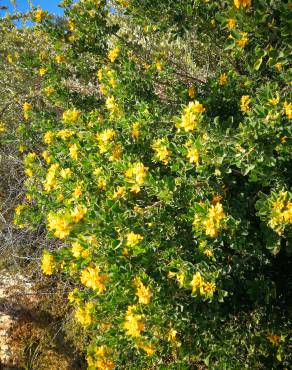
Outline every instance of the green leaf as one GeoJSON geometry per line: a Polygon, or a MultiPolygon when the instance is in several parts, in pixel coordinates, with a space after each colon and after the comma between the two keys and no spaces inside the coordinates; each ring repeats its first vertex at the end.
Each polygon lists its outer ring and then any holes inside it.
{"type": "Polygon", "coordinates": [[[263,58],[264,57],[262,57],[258,59],[254,65],[254,70],[258,71],[260,68],[262,64],[263,58]]]}

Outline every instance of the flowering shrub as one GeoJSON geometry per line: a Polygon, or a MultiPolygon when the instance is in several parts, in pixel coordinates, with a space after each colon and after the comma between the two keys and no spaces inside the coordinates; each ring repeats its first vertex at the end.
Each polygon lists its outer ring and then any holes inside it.
{"type": "Polygon", "coordinates": [[[56,47],[46,58],[35,57],[44,96],[50,103],[43,109],[28,101],[24,103],[20,139],[25,142],[29,134],[43,140],[43,149],[30,146],[24,160],[26,175],[27,201],[16,209],[15,222],[25,226],[44,223],[50,236],[61,240],[54,249],[45,249],[42,261],[42,272],[67,279],[72,289],[69,298],[76,320],[87,330],[91,343],[87,350],[88,369],[192,368],[210,364],[211,368],[240,368],[247,365],[257,368],[270,364],[288,366],[287,339],[289,319],[283,324],[273,307],[285,303],[282,281],[278,280],[275,257],[285,266],[291,234],[291,196],[288,192],[291,181],[291,97],[289,92],[288,47],[288,4],[275,1],[231,1],[225,4],[202,1],[114,1],[114,13],[105,0],[76,2],[63,1],[65,15],[63,23],[57,24],[37,9],[34,19],[56,47]],[[173,32],[168,38],[183,39],[192,27],[202,45],[218,45],[218,65],[213,65],[206,80],[186,75],[184,67],[172,60],[170,50],[150,53],[137,41],[126,41],[122,25],[126,18],[138,28],[146,23],[148,33],[166,35],[169,27],[173,32]],[[245,337],[250,313],[259,319],[245,337]],[[78,89],[69,83],[78,78],[78,89]]]}

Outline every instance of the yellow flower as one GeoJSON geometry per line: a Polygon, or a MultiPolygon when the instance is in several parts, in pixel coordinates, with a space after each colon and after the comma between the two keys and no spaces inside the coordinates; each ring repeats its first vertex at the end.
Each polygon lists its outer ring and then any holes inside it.
{"type": "Polygon", "coordinates": [[[72,250],[71,248],[72,253],[75,258],[79,258],[80,257],[83,250],[83,249],[80,243],[76,241],[72,243],[72,250]]]}
{"type": "Polygon", "coordinates": [[[70,168],[64,168],[66,169],[62,169],[60,172],[61,177],[65,179],[70,177],[72,174],[72,172],[70,168]]]}
{"type": "Polygon", "coordinates": [[[204,255],[208,257],[212,257],[213,256],[213,252],[209,249],[207,249],[203,252],[204,254],[204,255]]]}
{"type": "Polygon", "coordinates": [[[2,122],[0,122],[0,133],[2,133],[6,131],[6,125],[2,122]]]}
{"type": "Polygon", "coordinates": [[[122,113],[121,109],[116,102],[114,97],[113,96],[109,96],[111,97],[108,97],[105,104],[107,109],[110,111],[110,115],[111,117],[116,116],[118,116],[117,117],[122,115],[122,113]]]}
{"type": "Polygon", "coordinates": [[[195,94],[195,89],[193,86],[188,89],[188,94],[190,98],[194,98],[195,94]]]}
{"type": "Polygon", "coordinates": [[[145,326],[141,320],[142,320],[142,315],[136,314],[133,312],[136,310],[136,306],[132,305],[133,306],[128,306],[128,308],[126,314],[124,325],[127,335],[131,336],[135,338],[139,337],[141,336],[141,332],[145,330],[145,326]]]}
{"type": "Polygon", "coordinates": [[[250,107],[249,106],[251,102],[251,99],[249,95],[243,95],[241,98],[240,104],[241,102],[240,108],[242,112],[246,112],[250,110],[250,107]]]}
{"type": "Polygon", "coordinates": [[[231,18],[227,20],[229,21],[228,22],[227,25],[228,29],[232,29],[235,28],[236,24],[236,23],[235,19],[231,18]]]}
{"type": "Polygon", "coordinates": [[[267,338],[273,345],[278,345],[281,340],[281,337],[275,334],[269,334],[268,333],[267,338]]]}
{"type": "Polygon", "coordinates": [[[126,239],[127,237],[126,245],[130,247],[132,247],[138,245],[140,241],[144,239],[142,235],[134,233],[135,232],[131,232],[127,234],[126,239]]]}
{"type": "Polygon", "coordinates": [[[241,39],[240,37],[240,39],[236,41],[237,45],[241,47],[242,48],[243,48],[247,45],[249,41],[248,34],[245,32],[240,32],[241,39]]]}
{"type": "Polygon", "coordinates": [[[43,151],[42,154],[42,156],[47,164],[49,164],[51,162],[51,158],[48,152],[49,151],[43,151]]]}
{"type": "Polygon", "coordinates": [[[193,102],[190,102],[186,108],[185,108],[181,117],[181,122],[177,123],[177,128],[182,128],[187,132],[192,131],[197,127],[200,114],[201,113],[205,111],[205,109],[202,104],[201,104],[197,101],[193,102]]]}
{"type": "Polygon", "coordinates": [[[50,86],[48,86],[44,88],[44,91],[47,96],[48,96],[52,95],[55,91],[54,87],[50,86]]]}
{"type": "Polygon", "coordinates": [[[176,277],[179,284],[179,287],[182,288],[184,284],[185,279],[185,275],[184,272],[182,272],[178,274],[177,273],[176,277]]]}
{"type": "Polygon", "coordinates": [[[71,109],[64,112],[63,113],[62,118],[65,124],[66,123],[75,123],[77,121],[81,114],[81,112],[75,109],[71,109]]]}
{"type": "Polygon", "coordinates": [[[57,187],[56,174],[57,169],[59,168],[59,164],[52,164],[49,168],[46,176],[46,180],[44,184],[45,191],[49,192],[57,187]]]}
{"type": "Polygon", "coordinates": [[[227,80],[227,76],[226,73],[224,73],[220,75],[219,79],[219,83],[220,85],[224,85],[225,84],[227,80]]]}
{"type": "Polygon", "coordinates": [[[38,8],[34,13],[34,21],[38,23],[41,23],[46,16],[46,12],[44,11],[40,8],[38,8]]]}
{"type": "Polygon", "coordinates": [[[130,180],[128,181],[136,183],[136,185],[141,185],[144,183],[148,167],[145,167],[143,163],[139,162],[138,162],[134,164],[126,171],[125,176],[130,180]]]}
{"type": "Polygon", "coordinates": [[[87,302],[84,308],[79,307],[75,312],[75,319],[81,324],[85,326],[87,326],[91,324],[92,322],[92,317],[91,312],[93,308],[94,307],[92,302],[87,302]]]}
{"type": "Polygon", "coordinates": [[[8,63],[12,64],[14,62],[13,57],[10,53],[9,55],[8,53],[7,58],[8,63]]]}
{"type": "Polygon", "coordinates": [[[284,107],[285,113],[289,119],[292,119],[292,103],[287,103],[285,100],[284,107]]]}
{"type": "Polygon", "coordinates": [[[120,198],[124,196],[126,192],[126,191],[125,187],[121,186],[117,186],[117,187],[113,195],[113,199],[120,198]]]}
{"type": "Polygon", "coordinates": [[[102,293],[106,290],[106,288],[103,282],[108,279],[106,275],[100,275],[100,268],[98,267],[92,268],[94,267],[88,267],[82,271],[80,279],[82,284],[83,284],[87,287],[97,291],[101,294],[102,293]]]}
{"type": "Polygon", "coordinates": [[[246,8],[250,8],[251,6],[251,0],[234,0],[234,3],[237,9],[239,9],[241,7],[246,8]]]}
{"type": "Polygon", "coordinates": [[[99,69],[97,73],[98,79],[100,82],[103,80],[103,70],[101,69],[99,69]]]}
{"type": "Polygon", "coordinates": [[[162,70],[162,65],[160,60],[157,60],[155,64],[156,66],[157,71],[161,72],[162,70]]]}
{"type": "Polygon", "coordinates": [[[131,132],[132,137],[134,140],[138,140],[139,136],[140,136],[140,132],[139,127],[140,129],[140,124],[137,122],[133,124],[132,129],[132,134],[131,132]]]}
{"type": "Polygon", "coordinates": [[[195,163],[197,166],[199,163],[199,153],[197,149],[193,146],[186,149],[188,150],[187,153],[187,158],[188,158],[190,163],[195,163]]]}
{"type": "Polygon", "coordinates": [[[197,273],[193,275],[193,278],[191,282],[190,281],[190,285],[192,288],[192,293],[194,293],[199,289],[200,289],[203,283],[203,279],[200,273],[201,272],[195,272],[197,273]]]}
{"type": "Polygon", "coordinates": [[[150,290],[149,287],[145,287],[143,283],[141,282],[140,278],[136,278],[134,281],[135,287],[136,285],[137,290],[136,294],[139,299],[139,303],[144,304],[148,304],[150,303],[151,295],[152,295],[150,290]]]}
{"type": "Polygon", "coordinates": [[[277,63],[273,66],[278,70],[276,71],[280,72],[282,68],[282,64],[281,63],[277,63]]]}
{"type": "Polygon", "coordinates": [[[45,251],[43,254],[42,259],[42,263],[41,268],[44,274],[48,275],[52,275],[54,266],[54,258],[49,252],[45,251]]]}
{"type": "Polygon", "coordinates": [[[166,165],[168,164],[170,155],[171,155],[171,151],[168,150],[167,145],[167,141],[164,139],[158,139],[154,141],[154,142],[151,146],[154,151],[155,151],[155,155],[156,159],[160,161],[166,165]]]}
{"type": "Polygon", "coordinates": [[[139,342],[138,347],[144,350],[149,357],[153,356],[155,352],[155,348],[154,344],[149,344],[151,345],[140,343],[139,342]]]}
{"type": "Polygon", "coordinates": [[[270,104],[275,106],[278,105],[279,101],[280,101],[280,97],[278,96],[275,98],[273,98],[268,100],[270,104]]]}
{"type": "Polygon", "coordinates": [[[93,173],[95,176],[99,176],[101,174],[102,170],[102,168],[100,167],[98,167],[94,169],[93,173]]]}
{"type": "Polygon", "coordinates": [[[205,282],[207,283],[203,283],[202,292],[207,295],[212,296],[216,289],[216,287],[215,283],[211,282],[205,282]]]}
{"type": "Polygon", "coordinates": [[[64,129],[59,131],[58,131],[56,135],[58,137],[59,137],[64,140],[68,138],[69,138],[74,135],[74,131],[68,129],[64,129]]]}
{"type": "Polygon", "coordinates": [[[105,179],[103,178],[99,178],[98,181],[97,185],[100,190],[105,190],[106,188],[107,183],[105,179]]]}
{"type": "Polygon", "coordinates": [[[15,209],[15,213],[18,217],[20,215],[22,211],[25,207],[26,206],[22,204],[18,204],[15,209]]]}
{"type": "Polygon", "coordinates": [[[65,237],[69,235],[72,227],[66,218],[61,214],[59,214],[49,213],[47,217],[48,227],[49,231],[54,231],[54,236],[60,239],[64,239],[65,237]]]}
{"type": "Polygon", "coordinates": [[[77,185],[74,190],[73,195],[75,198],[79,198],[82,194],[82,189],[80,185],[77,185]]]}
{"type": "Polygon", "coordinates": [[[65,59],[64,55],[57,55],[55,58],[56,62],[58,63],[62,63],[65,59]]]}
{"type": "Polygon", "coordinates": [[[23,105],[23,109],[24,115],[25,120],[28,120],[29,116],[29,114],[28,114],[32,108],[32,104],[31,104],[27,102],[26,101],[23,105]]]}
{"type": "Polygon", "coordinates": [[[74,223],[77,223],[83,219],[87,212],[87,208],[86,207],[81,205],[77,205],[71,212],[71,216],[74,223]]]}
{"type": "Polygon", "coordinates": [[[31,177],[33,176],[33,171],[30,169],[25,169],[25,172],[26,176],[31,177]]]}
{"type": "Polygon", "coordinates": [[[73,160],[77,160],[78,158],[78,148],[76,143],[74,144],[70,144],[69,147],[69,151],[70,155],[73,160]]]}
{"type": "Polygon", "coordinates": [[[40,76],[44,76],[47,72],[47,69],[42,67],[42,68],[39,69],[39,74],[40,76]]]}
{"type": "Polygon", "coordinates": [[[113,64],[117,58],[119,54],[120,50],[118,47],[117,47],[113,48],[113,49],[109,51],[108,56],[109,59],[113,64]]]}
{"type": "Polygon", "coordinates": [[[44,135],[44,142],[47,144],[51,144],[54,136],[54,133],[51,131],[47,131],[44,135]]]}

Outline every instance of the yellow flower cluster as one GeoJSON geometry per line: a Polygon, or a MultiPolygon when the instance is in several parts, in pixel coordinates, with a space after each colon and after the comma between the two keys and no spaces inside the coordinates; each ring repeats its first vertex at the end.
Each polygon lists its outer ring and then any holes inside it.
{"type": "Polygon", "coordinates": [[[239,38],[236,42],[239,47],[243,48],[247,45],[249,41],[248,34],[245,32],[240,32],[240,40],[239,38]]]}
{"type": "Polygon", "coordinates": [[[54,137],[54,133],[52,131],[48,131],[44,134],[44,138],[43,139],[45,143],[49,145],[50,144],[51,144],[54,137]]]}
{"type": "Polygon", "coordinates": [[[71,230],[72,226],[64,214],[60,213],[55,214],[51,212],[50,212],[47,217],[47,222],[49,231],[53,231],[54,232],[54,236],[60,239],[63,239],[69,235],[71,230]]]}
{"type": "Polygon", "coordinates": [[[271,333],[267,335],[267,339],[274,345],[279,345],[280,341],[281,341],[281,337],[278,335],[271,333]]]}
{"type": "Polygon", "coordinates": [[[175,126],[179,129],[183,129],[187,132],[189,132],[195,130],[198,124],[200,116],[205,110],[205,109],[202,104],[201,104],[197,101],[193,102],[190,102],[186,108],[185,108],[181,117],[181,120],[175,126]]]}
{"type": "Polygon", "coordinates": [[[193,99],[195,95],[196,92],[194,87],[192,85],[188,90],[188,94],[191,99],[193,99]]]}
{"type": "Polygon", "coordinates": [[[234,3],[237,9],[239,9],[241,7],[246,8],[250,8],[251,6],[251,0],[234,0],[234,3]]]}
{"type": "Polygon", "coordinates": [[[78,158],[78,147],[76,143],[72,144],[70,144],[69,147],[69,154],[72,159],[76,161],[78,158]]]}
{"type": "Polygon", "coordinates": [[[155,160],[156,158],[159,162],[160,161],[166,165],[168,164],[170,155],[171,155],[171,151],[168,149],[167,145],[167,141],[164,139],[158,139],[154,141],[154,142],[151,146],[152,148],[155,152],[155,160]]]}
{"type": "Polygon", "coordinates": [[[292,103],[285,102],[284,105],[284,109],[285,113],[289,119],[292,119],[292,103]]]}
{"type": "Polygon", "coordinates": [[[63,168],[65,169],[61,169],[60,173],[61,177],[65,179],[70,177],[72,174],[72,172],[70,168],[63,168]]]}
{"type": "Polygon", "coordinates": [[[55,59],[57,63],[61,63],[65,61],[65,59],[64,55],[56,55],[55,59]]]}
{"type": "Polygon", "coordinates": [[[50,86],[48,86],[44,88],[44,91],[47,96],[51,96],[55,91],[54,87],[50,86]]]}
{"type": "Polygon", "coordinates": [[[131,184],[132,182],[133,184],[131,191],[138,193],[140,190],[140,186],[144,184],[145,178],[149,167],[145,167],[143,163],[141,162],[137,162],[132,165],[125,173],[125,176],[131,184]]]}
{"type": "Polygon", "coordinates": [[[113,199],[120,198],[121,198],[126,194],[126,190],[125,187],[121,186],[117,186],[117,187],[113,195],[113,199]]]}
{"type": "Polygon", "coordinates": [[[87,208],[86,207],[81,205],[77,205],[73,210],[72,209],[70,215],[71,217],[73,222],[76,223],[80,222],[83,219],[87,212],[87,208]]]}
{"type": "Polygon", "coordinates": [[[7,128],[6,127],[5,123],[1,122],[0,123],[0,133],[1,133],[5,132],[7,128]]]}
{"type": "Polygon", "coordinates": [[[283,233],[285,226],[285,224],[292,224],[292,202],[289,198],[288,200],[288,196],[287,192],[281,192],[276,200],[272,202],[272,204],[271,217],[269,222],[269,226],[279,234],[281,235],[283,233]]]}
{"type": "Polygon", "coordinates": [[[227,20],[229,21],[228,22],[227,25],[228,29],[232,29],[235,28],[236,24],[236,23],[235,19],[231,18],[227,20]]]}
{"type": "Polygon", "coordinates": [[[81,114],[81,112],[75,109],[69,109],[71,110],[64,111],[62,117],[63,122],[67,124],[74,123],[77,121],[81,114]]]}
{"type": "Polygon", "coordinates": [[[190,285],[192,288],[192,293],[194,294],[198,292],[203,296],[205,295],[212,296],[214,293],[216,289],[216,287],[215,283],[211,282],[205,282],[203,278],[200,273],[201,272],[196,272],[196,274],[194,274],[191,283],[190,281],[190,285]]]}
{"type": "Polygon", "coordinates": [[[251,102],[251,99],[249,95],[243,95],[241,98],[240,104],[240,108],[242,112],[246,112],[250,110],[250,106],[249,106],[251,102]]]}
{"type": "Polygon", "coordinates": [[[99,133],[96,134],[96,138],[98,142],[98,146],[101,154],[107,152],[110,144],[116,135],[115,131],[112,129],[107,129],[99,133]]]}
{"type": "Polygon", "coordinates": [[[40,8],[38,8],[34,13],[34,21],[38,23],[41,23],[44,19],[46,16],[46,12],[40,8]]]}
{"type": "Polygon", "coordinates": [[[86,359],[88,364],[88,367],[93,370],[93,369],[100,370],[112,370],[116,367],[112,360],[109,359],[109,355],[110,353],[109,349],[104,346],[99,346],[101,347],[96,348],[95,352],[93,355],[89,355],[86,359]]]}
{"type": "Polygon", "coordinates": [[[185,145],[187,149],[187,158],[188,158],[190,163],[195,163],[193,164],[198,165],[199,163],[199,152],[196,148],[192,140],[188,140],[185,145]]]}
{"type": "Polygon", "coordinates": [[[46,192],[48,192],[52,190],[57,188],[57,186],[56,173],[59,167],[59,164],[57,163],[53,164],[49,167],[46,177],[46,181],[44,183],[44,188],[46,192]]]}
{"type": "Polygon", "coordinates": [[[100,269],[97,265],[96,267],[88,267],[81,272],[81,278],[80,276],[81,283],[87,287],[97,291],[101,294],[102,293],[106,290],[106,285],[105,287],[104,282],[108,277],[105,275],[100,275],[100,269]]]}
{"type": "Polygon", "coordinates": [[[148,304],[150,303],[151,295],[152,295],[150,290],[149,287],[145,287],[140,278],[135,278],[134,283],[137,289],[136,294],[139,299],[139,303],[144,304],[148,304]]]}
{"type": "Polygon", "coordinates": [[[194,221],[193,222],[193,226],[198,230],[202,228],[203,227],[206,235],[212,237],[212,238],[216,237],[221,226],[221,222],[225,217],[224,211],[221,203],[219,202],[215,205],[211,205],[209,209],[208,210],[206,217],[202,217],[199,215],[195,215],[194,221]]]}
{"type": "Polygon", "coordinates": [[[129,232],[126,237],[127,239],[126,244],[128,247],[132,247],[138,245],[141,240],[143,240],[143,236],[139,234],[133,233],[135,232],[129,232]]]}
{"type": "Polygon", "coordinates": [[[108,54],[108,57],[111,62],[114,63],[118,56],[120,52],[120,49],[118,47],[114,47],[116,48],[111,49],[108,54]]]}
{"type": "Polygon", "coordinates": [[[215,206],[211,205],[208,212],[207,218],[204,222],[206,236],[207,235],[211,237],[216,237],[218,234],[218,229],[219,231],[221,221],[225,216],[223,209],[222,204],[218,202],[215,206]]]}
{"type": "Polygon", "coordinates": [[[32,104],[27,102],[26,101],[23,105],[23,109],[24,115],[25,120],[28,120],[29,118],[29,113],[32,108],[32,104]]]}
{"type": "Polygon", "coordinates": [[[127,310],[124,325],[127,335],[131,336],[136,338],[141,336],[141,331],[142,333],[145,329],[145,325],[142,321],[143,316],[135,313],[137,306],[133,305],[129,305],[127,310]]]}
{"type": "Polygon", "coordinates": [[[39,70],[39,74],[40,76],[44,76],[47,72],[47,69],[43,67],[42,66],[39,70]]]}
{"type": "Polygon", "coordinates": [[[219,83],[220,85],[224,85],[225,84],[227,80],[227,76],[226,73],[224,73],[220,75],[219,78],[219,83]]]}
{"type": "Polygon", "coordinates": [[[48,275],[52,275],[54,266],[54,257],[47,251],[46,250],[43,254],[41,262],[41,268],[44,274],[48,275]]]}
{"type": "Polygon", "coordinates": [[[111,119],[115,117],[119,118],[120,117],[122,116],[122,111],[120,107],[118,105],[114,97],[112,96],[110,97],[108,97],[105,104],[107,109],[108,109],[110,113],[110,117],[111,119]]]}
{"type": "Polygon", "coordinates": [[[63,129],[59,131],[56,134],[56,136],[64,140],[73,136],[76,133],[72,130],[67,129],[63,129]]]}
{"type": "Polygon", "coordinates": [[[132,137],[134,140],[138,140],[139,136],[140,136],[140,132],[139,127],[140,129],[140,125],[137,121],[136,123],[134,123],[132,127],[132,131],[131,133],[132,137]]]}
{"type": "Polygon", "coordinates": [[[82,257],[85,258],[89,256],[90,252],[88,249],[84,249],[78,241],[76,241],[71,244],[72,248],[71,249],[72,255],[76,258],[82,257]]]}
{"type": "Polygon", "coordinates": [[[77,309],[75,312],[75,318],[81,325],[86,326],[90,325],[92,322],[92,310],[94,307],[94,306],[93,302],[87,302],[83,308],[81,307],[77,308],[77,309]]]}

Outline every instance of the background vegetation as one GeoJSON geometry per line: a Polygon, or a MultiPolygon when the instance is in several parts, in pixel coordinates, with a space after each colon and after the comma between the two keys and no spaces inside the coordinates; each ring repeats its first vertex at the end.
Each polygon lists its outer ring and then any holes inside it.
{"type": "MultiPolygon", "coordinates": [[[[5,178],[2,236],[11,235],[21,242],[8,242],[2,246],[9,267],[16,257],[26,257],[16,265],[36,280],[43,271],[42,283],[51,288],[53,309],[57,312],[65,295],[69,301],[56,316],[64,322],[64,331],[75,349],[85,357],[89,369],[243,369],[282,369],[291,366],[290,330],[291,326],[291,228],[292,218],[291,167],[291,46],[289,38],[291,23],[291,6],[287,1],[237,0],[217,3],[205,1],[122,1],[86,0],[75,2],[64,0],[64,17],[56,18],[39,8],[28,14],[34,22],[32,27],[17,28],[9,17],[1,18],[1,125],[2,159],[5,178]],[[11,209],[15,210],[12,226],[11,209]]],[[[35,358],[30,368],[37,368],[35,358]]]]}

